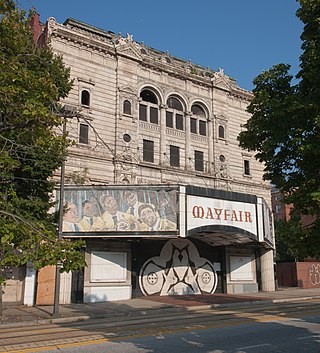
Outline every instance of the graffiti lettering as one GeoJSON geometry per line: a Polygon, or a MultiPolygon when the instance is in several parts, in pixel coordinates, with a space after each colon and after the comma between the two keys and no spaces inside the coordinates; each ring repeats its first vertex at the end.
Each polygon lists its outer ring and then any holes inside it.
{"type": "Polygon", "coordinates": [[[313,264],[309,269],[310,280],[312,284],[313,285],[315,286],[320,284],[320,264],[313,264]]]}

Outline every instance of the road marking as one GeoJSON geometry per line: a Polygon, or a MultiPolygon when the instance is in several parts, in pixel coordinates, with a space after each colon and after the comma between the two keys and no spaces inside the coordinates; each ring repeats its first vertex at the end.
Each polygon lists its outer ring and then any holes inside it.
{"type": "Polygon", "coordinates": [[[237,348],[237,350],[241,350],[248,349],[256,348],[260,347],[258,348],[265,346],[271,346],[271,344],[259,344],[261,345],[256,345],[241,347],[237,348]]]}
{"type": "Polygon", "coordinates": [[[52,350],[57,350],[65,348],[70,348],[75,347],[99,344],[107,342],[111,341],[110,340],[105,338],[105,339],[90,340],[81,342],[69,343],[64,344],[60,344],[45,346],[30,348],[21,349],[17,350],[10,350],[2,351],[0,352],[11,353],[25,353],[38,352],[52,350]]]}
{"type": "Polygon", "coordinates": [[[319,334],[315,334],[311,336],[310,336],[299,337],[297,338],[298,340],[309,339],[319,338],[319,334]]]}

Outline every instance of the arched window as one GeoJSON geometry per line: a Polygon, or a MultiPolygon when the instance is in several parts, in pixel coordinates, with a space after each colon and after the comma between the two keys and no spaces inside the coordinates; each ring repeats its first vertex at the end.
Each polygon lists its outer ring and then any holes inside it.
{"type": "Polygon", "coordinates": [[[131,105],[130,101],[126,100],[123,103],[123,114],[131,115],[132,114],[131,111],[131,105]]]}
{"type": "Polygon", "coordinates": [[[86,106],[90,106],[90,92],[88,90],[84,89],[81,92],[81,104],[86,106]]]}
{"type": "Polygon", "coordinates": [[[207,125],[206,114],[203,108],[199,105],[196,104],[192,106],[191,110],[193,114],[190,121],[190,132],[204,136],[208,135],[207,134],[207,125]]]}
{"type": "Polygon", "coordinates": [[[171,128],[175,128],[179,130],[184,130],[184,121],[183,106],[180,100],[175,97],[169,97],[167,101],[167,104],[168,108],[166,111],[166,126],[171,128]]]}
{"type": "Polygon", "coordinates": [[[145,89],[141,91],[140,96],[142,100],[139,105],[139,120],[149,122],[154,124],[158,124],[159,117],[158,110],[159,112],[158,105],[158,100],[156,96],[151,90],[145,89]]]}
{"type": "Polygon", "coordinates": [[[221,124],[218,129],[218,134],[219,138],[220,138],[224,139],[225,137],[225,130],[223,126],[221,124]]]}

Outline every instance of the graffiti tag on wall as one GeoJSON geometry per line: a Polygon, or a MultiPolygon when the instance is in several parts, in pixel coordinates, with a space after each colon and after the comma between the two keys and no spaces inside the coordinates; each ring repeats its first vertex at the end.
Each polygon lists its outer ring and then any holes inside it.
{"type": "Polygon", "coordinates": [[[309,269],[309,274],[310,282],[311,282],[313,286],[320,285],[320,264],[313,264],[309,269]]]}

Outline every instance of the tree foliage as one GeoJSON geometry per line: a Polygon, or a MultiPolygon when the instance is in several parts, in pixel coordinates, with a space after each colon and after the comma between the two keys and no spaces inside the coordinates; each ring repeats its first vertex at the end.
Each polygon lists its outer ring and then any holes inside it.
{"type": "MultiPolygon", "coordinates": [[[[305,25],[301,36],[302,42],[302,54],[300,58],[300,70],[296,76],[295,81],[290,73],[290,66],[285,64],[279,64],[262,73],[254,79],[253,99],[248,108],[248,112],[252,114],[245,126],[246,130],[240,133],[239,138],[240,146],[251,151],[256,151],[256,158],[265,165],[265,179],[270,180],[286,197],[286,202],[294,204],[295,208],[303,214],[314,215],[315,219],[319,218],[320,210],[320,82],[320,2],[316,0],[298,0],[300,6],[297,12],[297,16],[305,25]]],[[[300,246],[306,246],[310,253],[310,241],[302,242],[306,235],[300,241],[300,246]]],[[[318,232],[308,232],[308,237],[316,234],[318,232]]],[[[314,222],[314,227],[318,229],[318,222],[314,222]]]]}
{"type": "Polygon", "coordinates": [[[55,184],[52,180],[54,173],[62,164],[65,158],[66,149],[70,142],[66,137],[54,133],[62,123],[62,117],[52,113],[52,104],[67,96],[72,85],[69,74],[69,69],[65,68],[61,57],[55,55],[48,43],[41,48],[34,44],[31,29],[29,25],[31,13],[27,16],[10,0],[0,0],[0,162],[0,265],[14,265],[19,266],[31,260],[36,267],[56,264],[57,260],[62,261],[64,270],[77,270],[84,265],[83,257],[79,250],[83,243],[57,239],[57,222],[54,213],[48,212],[54,205],[51,199],[55,184]]]}

